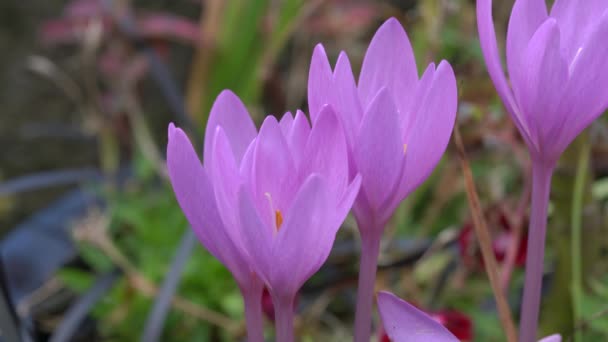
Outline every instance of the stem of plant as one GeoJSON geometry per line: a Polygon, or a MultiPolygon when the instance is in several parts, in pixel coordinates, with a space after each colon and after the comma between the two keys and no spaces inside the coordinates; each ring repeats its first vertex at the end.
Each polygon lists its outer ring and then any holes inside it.
{"type": "Polygon", "coordinates": [[[520,319],[520,342],[532,342],[536,341],[537,335],[539,312],[541,300],[541,295],[543,271],[547,217],[547,213],[552,175],[555,166],[542,163],[534,162],[532,173],[533,186],[532,191],[530,223],[528,237],[528,245],[525,272],[525,280],[520,319]]]}
{"type": "Polygon", "coordinates": [[[276,342],[294,342],[294,297],[278,297],[273,295],[273,301],[275,312],[276,342]]]}
{"type": "Polygon", "coordinates": [[[362,246],[360,262],[357,296],[357,303],[355,319],[355,327],[354,342],[369,342],[371,334],[371,326],[374,291],[377,267],[377,263],[379,255],[380,240],[382,229],[376,229],[373,227],[365,227],[369,233],[364,233],[359,224],[361,235],[361,240],[362,246]]]}
{"type": "Polygon", "coordinates": [[[250,289],[240,289],[244,300],[244,306],[247,334],[247,341],[254,342],[264,342],[263,316],[261,300],[263,289],[263,285],[259,284],[250,289]]]}
{"type": "MultiPolygon", "coordinates": [[[[582,219],[582,212],[584,199],[583,197],[590,156],[590,147],[586,142],[582,144],[578,161],[573,192],[573,198],[571,212],[571,257],[572,277],[571,290],[573,314],[575,325],[583,320],[581,307],[583,294],[582,287],[583,280],[582,273],[581,241],[582,219]]],[[[582,329],[576,329],[574,335],[574,341],[578,342],[582,341],[582,329]]]]}
{"type": "Polygon", "coordinates": [[[495,299],[500,320],[504,330],[508,342],[517,342],[516,331],[509,306],[501,286],[498,271],[498,265],[492,247],[492,239],[485,221],[476,189],[471,168],[470,168],[458,126],[455,126],[454,133],[454,140],[456,144],[462,166],[468,200],[473,220],[475,232],[478,239],[485,267],[495,299]]]}

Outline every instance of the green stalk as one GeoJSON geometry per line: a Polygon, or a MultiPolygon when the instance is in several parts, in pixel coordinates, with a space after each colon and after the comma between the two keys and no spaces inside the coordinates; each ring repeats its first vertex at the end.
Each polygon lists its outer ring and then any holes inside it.
{"type": "MultiPolygon", "coordinates": [[[[584,198],[585,183],[586,181],[585,177],[588,172],[588,168],[590,156],[590,147],[588,142],[584,142],[581,147],[580,153],[578,159],[573,193],[571,221],[571,265],[572,269],[571,292],[574,326],[583,321],[582,312],[582,300],[583,294],[582,285],[583,281],[582,272],[581,240],[582,224],[582,213],[584,198]]],[[[576,329],[574,336],[574,342],[583,342],[582,329],[576,329]]]]}

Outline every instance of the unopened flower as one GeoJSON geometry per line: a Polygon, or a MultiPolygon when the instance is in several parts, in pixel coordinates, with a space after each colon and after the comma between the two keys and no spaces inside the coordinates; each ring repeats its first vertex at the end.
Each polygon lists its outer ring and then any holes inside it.
{"type": "Polygon", "coordinates": [[[510,80],[510,86],[503,71],[492,18],[492,0],[477,0],[477,18],[481,46],[489,73],[503,102],[529,149],[533,166],[532,208],[531,212],[525,282],[520,325],[520,342],[530,342],[536,339],[540,303],[547,211],[552,173],[561,154],[580,132],[608,108],[608,47],[605,40],[608,35],[608,1],[595,1],[556,0],[549,12],[545,0],[517,0],[514,5],[509,22],[506,45],[506,62],[510,80]]]}
{"type": "Polygon", "coordinates": [[[320,108],[328,102],[335,108],[343,126],[347,142],[351,178],[358,173],[362,176],[361,189],[353,208],[362,240],[362,249],[355,328],[355,342],[368,342],[370,337],[373,287],[380,239],[386,224],[401,201],[428,177],[441,158],[449,141],[455,120],[457,105],[457,91],[454,73],[448,62],[442,61],[437,68],[432,62],[419,79],[412,47],[405,31],[396,19],[391,18],[380,27],[374,36],[365,55],[359,79],[356,84],[347,54],[341,52],[333,72],[322,45],[318,45],[314,50],[309,73],[308,98],[311,115],[318,113],[320,108]]]}

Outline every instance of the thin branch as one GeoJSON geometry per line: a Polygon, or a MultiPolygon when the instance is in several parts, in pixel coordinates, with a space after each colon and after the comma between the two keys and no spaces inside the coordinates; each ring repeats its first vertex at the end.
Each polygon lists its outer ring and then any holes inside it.
{"type": "Polygon", "coordinates": [[[511,312],[505,294],[501,288],[497,262],[492,249],[492,240],[485,220],[476,189],[472,173],[466,154],[458,126],[454,126],[454,138],[463,171],[467,196],[473,220],[475,231],[479,242],[486,271],[494,294],[501,323],[505,332],[508,342],[517,342],[516,331],[511,312]]]}

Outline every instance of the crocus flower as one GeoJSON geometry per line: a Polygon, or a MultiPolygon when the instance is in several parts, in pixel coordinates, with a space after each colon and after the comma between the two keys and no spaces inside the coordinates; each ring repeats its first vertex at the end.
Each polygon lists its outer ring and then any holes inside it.
{"type": "Polygon", "coordinates": [[[493,25],[491,0],[477,0],[477,18],[481,45],[489,73],[504,104],[527,144],[532,158],[533,172],[532,206],[528,241],[529,251],[526,263],[526,276],[521,317],[520,342],[529,342],[535,339],[538,321],[543,265],[547,207],[549,198],[551,177],[558,158],[575,137],[608,107],[608,44],[604,41],[608,35],[608,2],[600,0],[583,1],[571,0],[557,0],[549,12],[544,0],[517,0],[514,5],[509,22],[506,45],[506,59],[511,87],[503,73],[493,25]]]}
{"type": "Polygon", "coordinates": [[[336,233],[350,210],[359,190],[360,176],[349,181],[345,138],[338,119],[329,105],[321,108],[311,128],[303,112],[298,112],[294,118],[289,112],[278,122],[272,115],[265,119],[256,138],[244,150],[243,158],[235,158],[234,149],[222,126],[216,127],[212,147],[212,162],[210,173],[213,180],[217,204],[225,224],[238,226],[242,241],[254,271],[265,283],[271,295],[275,309],[277,341],[293,341],[293,316],[294,298],[305,281],[320,268],[329,255],[336,233]]]}
{"type": "Polygon", "coordinates": [[[419,80],[413,52],[406,33],[398,21],[393,18],[385,22],[376,32],[365,55],[358,84],[355,82],[347,55],[341,52],[333,73],[323,48],[320,44],[314,50],[309,74],[308,97],[311,114],[317,113],[324,104],[329,103],[335,107],[342,124],[347,141],[351,177],[359,173],[362,177],[361,190],[353,207],[362,240],[362,247],[355,328],[355,342],[368,342],[371,329],[371,312],[373,300],[373,292],[380,238],[386,224],[401,201],[428,177],[442,156],[449,141],[455,120],[457,101],[456,82],[452,67],[444,60],[437,67],[431,63],[419,80]]]}
{"type": "MultiPolygon", "coordinates": [[[[443,325],[431,316],[421,310],[401,299],[391,293],[385,291],[378,293],[377,299],[380,316],[386,333],[392,342],[450,342],[461,341],[443,325]]],[[[561,336],[557,334],[543,338],[537,342],[561,342],[561,336]]]]}
{"type": "Polygon", "coordinates": [[[262,294],[263,286],[262,280],[254,272],[248,255],[242,246],[240,230],[236,223],[222,220],[222,215],[219,211],[214,189],[216,181],[212,179],[209,170],[214,163],[211,158],[212,138],[216,127],[221,127],[230,144],[236,160],[241,160],[247,147],[257,134],[255,127],[245,108],[235,95],[227,91],[219,95],[211,110],[205,140],[204,166],[202,165],[196,152],[185,133],[170,123],[167,153],[167,165],[172,186],[179,204],[202,245],[228,268],[234,277],[244,298],[248,337],[248,341],[263,341],[263,324],[260,298],[262,294]]]}

